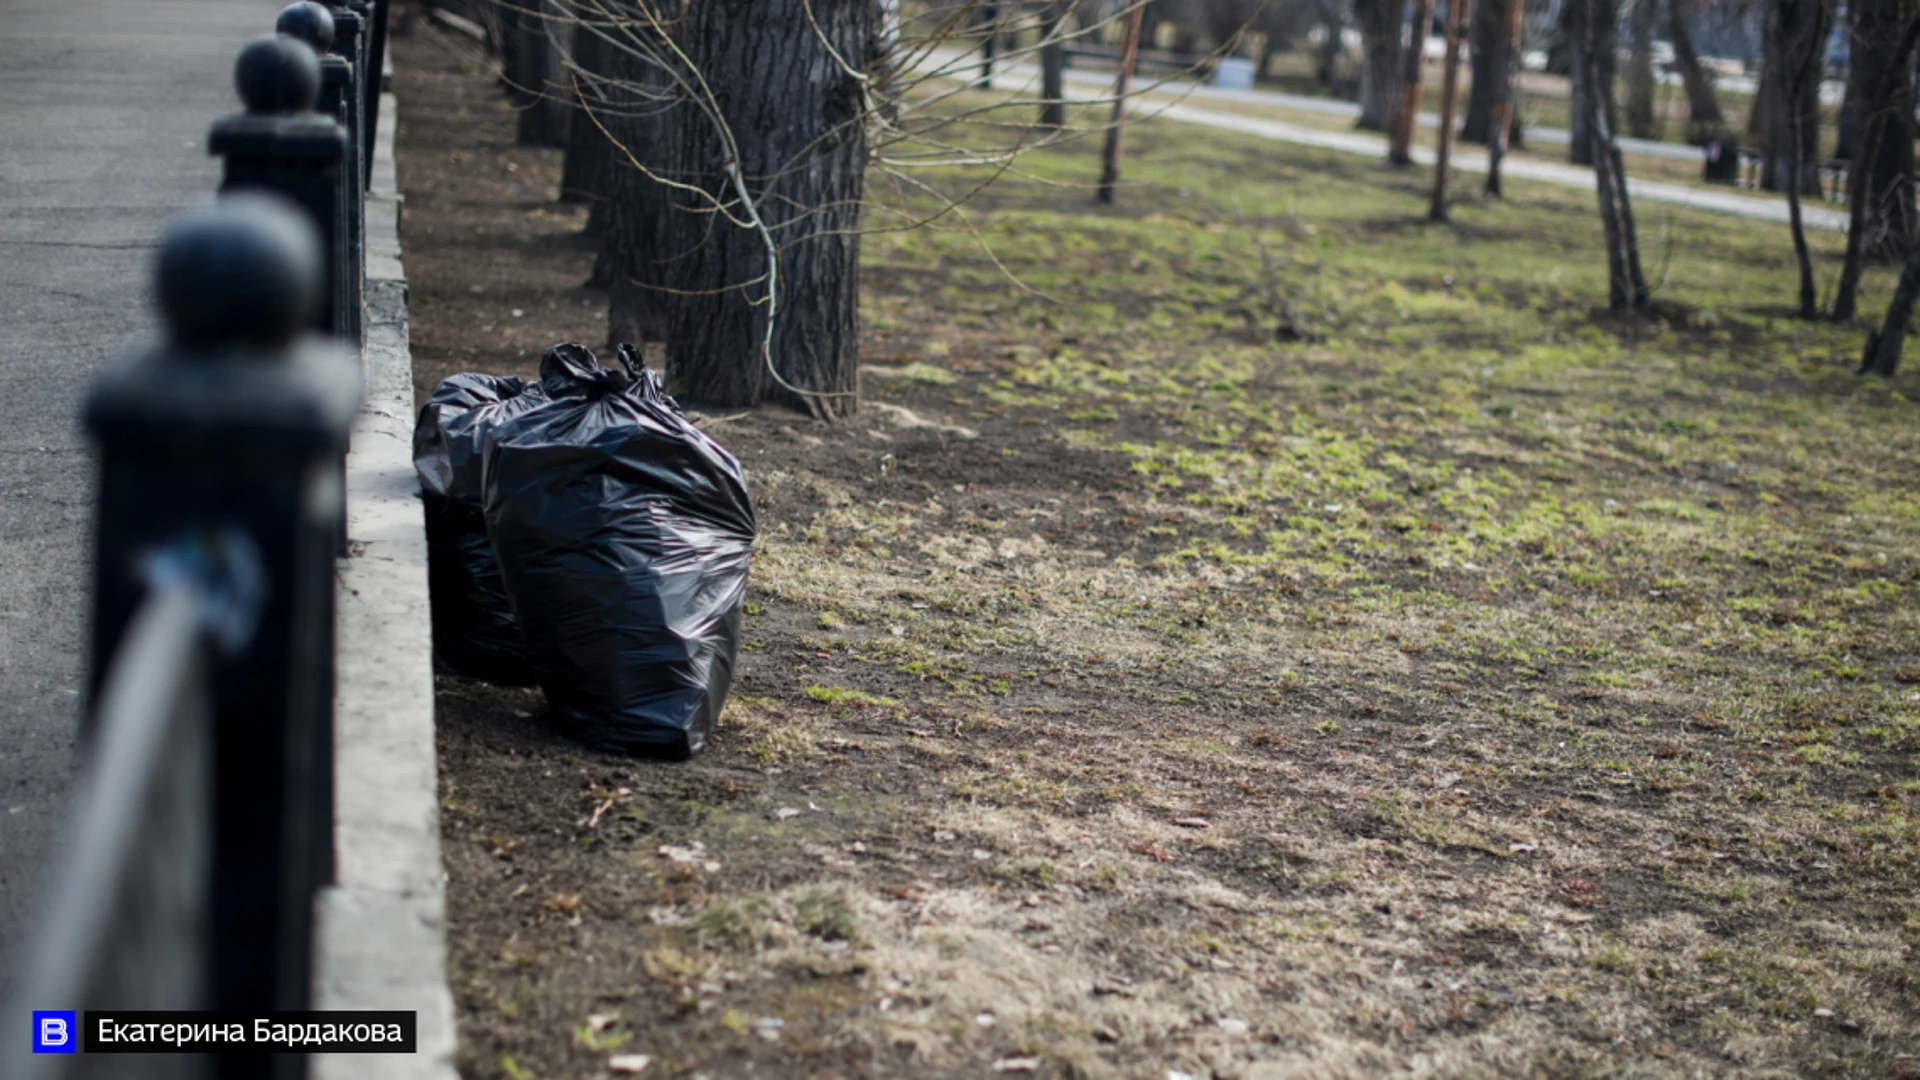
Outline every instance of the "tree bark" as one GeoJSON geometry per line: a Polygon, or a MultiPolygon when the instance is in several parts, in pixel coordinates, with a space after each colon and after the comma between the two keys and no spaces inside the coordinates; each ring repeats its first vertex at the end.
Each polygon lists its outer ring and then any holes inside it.
{"type": "MultiPolygon", "coordinates": [[[[1508,31],[1506,36],[1507,46],[1498,76],[1500,83],[1495,99],[1494,118],[1489,143],[1488,168],[1483,191],[1487,196],[1502,197],[1501,167],[1510,139],[1518,142],[1518,123],[1511,118],[1518,112],[1515,107],[1519,87],[1521,31],[1524,14],[1524,0],[1505,0],[1508,31]]],[[[1494,0],[1482,0],[1483,4],[1491,5],[1494,0]]]]}
{"type": "Polygon", "coordinates": [[[1817,94],[1830,13],[1824,0],[1769,0],[1764,24],[1762,93],[1756,97],[1755,110],[1765,126],[1766,150],[1762,165],[1761,187],[1778,192],[1797,176],[1800,194],[1820,194],[1816,152],[1819,144],[1819,115],[1817,94]],[[1764,91],[1770,81],[1773,92],[1764,91]]]}
{"type": "Polygon", "coordinates": [[[1359,84],[1361,112],[1355,127],[1365,130],[1389,131],[1400,99],[1401,35],[1407,0],[1353,0],[1353,12],[1363,41],[1363,54],[1359,84]]]}
{"type": "Polygon", "coordinates": [[[1704,145],[1723,134],[1725,119],[1717,100],[1711,75],[1701,63],[1693,43],[1687,19],[1691,5],[1689,0],[1668,0],[1668,24],[1675,55],[1675,63],[1681,74],[1689,105],[1688,141],[1695,145],[1704,145]]]}
{"type": "MultiPolygon", "coordinates": [[[[1650,297],[1639,257],[1636,232],[1622,159],[1609,121],[1598,94],[1582,98],[1581,105],[1596,181],[1596,189],[1609,266],[1609,304],[1614,311],[1639,311],[1645,308],[1650,297]]],[[[1612,36],[1603,32],[1599,20],[1612,16],[1612,0],[1567,0],[1565,27],[1573,54],[1574,73],[1592,85],[1601,85],[1598,55],[1603,40],[1612,36]]]]}
{"type": "Polygon", "coordinates": [[[516,128],[516,141],[523,145],[565,147],[572,91],[566,83],[558,36],[571,30],[571,18],[552,0],[539,0],[509,14],[505,28],[513,45],[504,55],[507,78],[520,107],[516,128]]]}
{"type": "Polygon", "coordinates": [[[752,406],[770,400],[796,405],[822,418],[852,413],[857,399],[859,235],[867,153],[865,88],[838,60],[862,73],[878,53],[880,4],[863,0],[702,0],[691,4],[675,40],[713,93],[710,99],[680,107],[672,152],[675,178],[701,189],[749,228],[716,213],[677,211],[670,219],[675,292],[668,297],[666,382],[689,402],[722,407],[752,406]],[[727,130],[720,130],[707,110],[718,113],[727,130]]]}
{"type": "Polygon", "coordinates": [[[1895,35],[1877,18],[1866,18],[1868,9],[1862,7],[1855,15],[1853,52],[1854,78],[1850,79],[1859,111],[1849,177],[1849,220],[1846,250],[1832,314],[1834,321],[1848,321],[1855,315],[1860,278],[1873,220],[1886,209],[1876,203],[1875,192],[1884,190],[1894,199],[1905,197],[1909,217],[1912,208],[1911,173],[1905,174],[1906,191],[1897,184],[1883,190],[1875,163],[1883,159],[1882,147],[1887,131],[1904,118],[1908,130],[1895,136],[1907,138],[1910,169],[1912,98],[1910,59],[1920,35],[1920,17],[1911,18],[1897,34],[1898,45],[1888,44],[1895,35]],[[1876,33],[1887,37],[1871,43],[1876,56],[1868,58],[1861,32],[1863,20],[1876,33]],[[1879,69],[1866,79],[1857,77],[1861,66],[1876,64],[1879,69]]]}
{"type": "Polygon", "coordinates": [[[1115,188],[1119,178],[1119,167],[1122,153],[1127,95],[1142,39],[1142,11],[1136,8],[1127,16],[1113,95],[1112,113],[1103,146],[1101,175],[1096,192],[1097,201],[1110,204],[1114,201],[1115,188]]]}
{"type": "Polygon", "coordinates": [[[668,292],[663,291],[677,269],[668,228],[678,195],[656,178],[670,171],[672,139],[678,120],[665,72],[625,50],[613,50],[609,63],[610,77],[618,95],[605,114],[611,164],[607,197],[599,206],[603,213],[601,249],[589,285],[606,289],[609,297],[608,345],[665,341],[668,292]]]}
{"type": "Polygon", "coordinates": [[[1337,76],[1338,60],[1342,50],[1341,36],[1344,26],[1339,5],[1328,0],[1318,0],[1318,9],[1326,36],[1317,48],[1315,63],[1315,77],[1318,84],[1325,87],[1333,86],[1337,76]]]}
{"type": "MultiPolygon", "coordinates": [[[[1458,92],[1459,56],[1463,11],[1471,0],[1448,0],[1448,14],[1446,28],[1446,42],[1434,183],[1429,213],[1429,220],[1440,222],[1449,219],[1450,158],[1454,140],[1454,124],[1458,92]]],[[[1482,0],[1490,6],[1493,0],[1482,0]]]]}
{"type": "Polygon", "coordinates": [[[1510,78],[1509,57],[1512,46],[1508,30],[1509,14],[1507,0],[1481,0],[1474,13],[1471,30],[1471,83],[1459,138],[1465,142],[1491,145],[1495,110],[1510,78]]]}
{"type": "Polygon", "coordinates": [[[981,49],[980,73],[975,85],[978,89],[991,89],[999,30],[999,4],[990,0],[980,6],[979,13],[979,23],[982,28],[983,38],[981,49]]]}
{"type": "Polygon", "coordinates": [[[1916,298],[1920,298],[1920,244],[1915,244],[1910,251],[1881,327],[1869,335],[1863,354],[1860,374],[1874,374],[1889,378],[1895,374],[1903,348],[1907,328],[1915,306],[1916,298]]]}
{"type": "Polygon", "coordinates": [[[1588,126],[1593,112],[1586,108],[1586,95],[1592,93],[1607,124],[1609,140],[1617,125],[1617,112],[1613,98],[1618,13],[1616,0],[1568,0],[1562,7],[1563,20],[1578,18],[1585,31],[1578,31],[1569,23],[1566,31],[1574,53],[1571,75],[1569,161],[1574,164],[1593,165],[1594,140],[1588,126]],[[1580,60],[1581,48],[1587,48],[1586,63],[1580,60]]]}
{"type": "Polygon", "coordinates": [[[1853,111],[1849,119],[1854,145],[1847,148],[1856,172],[1865,171],[1868,182],[1860,197],[1865,211],[1860,224],[1861,236],[1868,250],[1877,250],[1894,262],[1902,261],[1916,236],[1914,177],[1915,106],[1913,46],[1905,32],[1915,6],[1901,0],[1854,0],[1849,5],[1852,17],[1848,100],[1853,111]],[[1874,150],[1863,160],[1855,153],[1868,125],[1877,117],[1885,125],[1874,150]]]}
{"type": "Polygon", "coordinates": [[[608,97],[606,90],[593,76],[604,78],[608,73],[613,49],[592,27],[576,26],[571,57],[578,72],[567,73],[575,115],[570,121],[560,187],[560,200],[564,203],[590,203],[596,206],[609,194],[613,168],[613,148],[602,128],[607,123],[608,97]]]}
{"type": "Polygon", "coordinates": [[[1060,32],[1062,19],[1056,18],[1048,23],[1044,32],[1048,40],[1041,49],[1042,87],[1042,105],[1039,120],[1040,127],[1059,129],[1065,125],[1066,115],[1063,84],[1066,56],[1064,43],[1053,39],[1060,32]]]}
{"type": "Polygon", "coordinates": [[[1414,0],[1410,35],[1405,45],[1402,58],[1400,100],[1394,116],[1388,155],[1388,164],[1403,166],[1412,164],[1410,150],[1417,127],[1421,101],[1421,86],[1424,67],[1424,45],[1431,31],[1433,0],[1414,0]]]}
{"type": "Polygon", "coordinates": [[[1652,59],[1652,48],[1658,0],[1630,0],[1633,4],[1630,23],[1631,36],[1628,78],[1627,128],[1630,135],[1648,140],[1654,137],[1655,107],[1655,80],[1652,59]]]}

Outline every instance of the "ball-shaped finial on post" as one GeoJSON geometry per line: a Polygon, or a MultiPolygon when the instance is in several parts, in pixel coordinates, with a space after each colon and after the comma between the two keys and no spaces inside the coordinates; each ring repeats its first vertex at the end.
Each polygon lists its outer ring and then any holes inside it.
{"type": "Polygon", "coordinates": [[[170,227],[162,241],[157,269],[157,298],[174,347],[192,351],[244,347],[274,352],[287,346],[311,321],[323,294],[324,264],[319,231],[296,205],[281,197],[258,191],[223,196],[213,207],[185,214],[170,227]]]}
{"type": "Polygon", "coordinates": [[[318,56],[310,46],[291,37],[277,35],[255,39],[241,50],[235,67],[235,86],[248,112],[256,114],[285,114],[311,111],[318,101],[321,85],[321,71],[318,56]]]}
{"type": "Polygon", "coordinates": [[[281,11],[276,22],[276,32],[303,42],[317,53],[324,53],[333,46],[335,35],[335,26],[332,13],[327,7],[312,0],[301,0],[288,6],[281,11]]]}

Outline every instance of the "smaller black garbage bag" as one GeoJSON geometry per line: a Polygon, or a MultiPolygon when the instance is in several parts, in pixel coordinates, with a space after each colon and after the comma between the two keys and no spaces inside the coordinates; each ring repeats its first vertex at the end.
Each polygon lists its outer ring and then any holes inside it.
{"type": "Polygon", "coordinates": [[[736,659],[755,520],[743,472],[733,457],[686,419],[630,345],[619,347],[625,371],[603,369],[587,347],[570,343],[548,349],[540,368],[544,403],[490,430],[486,452],[485,519],[533,666],[561,732],[599,749],[685,759],[703,748],[726,700],[736,659]]]}
{"type": "Polygon", "coordinates": [[[535,681],[484,524],[482,475],[485,434],[496,424],[547,400],[541,387],[516,378],[467,373],[443,381],[421,410],[413,437],[413,460],[421,483],[427,526],[431,619],[435,648],[442,664],[461,674],[505,685],[527,685],[535,681]]]}

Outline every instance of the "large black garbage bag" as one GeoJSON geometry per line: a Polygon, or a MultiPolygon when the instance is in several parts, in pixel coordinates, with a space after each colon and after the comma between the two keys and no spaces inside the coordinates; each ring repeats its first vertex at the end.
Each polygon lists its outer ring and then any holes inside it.
{"type": "Polygon", "coordinates": [[[585,346],[568,343],[549,348],[541,363],[545,403],[491,429],[485,457],[485,518],[533,667],[560,730],[596,748],[683,758],[702,750],[725,701],[735,664],[755,521],[743,472],[732,456],[688,421],[630,346],[620,346],[625,372],[603,369],[585,346]]]}
{"type": "Polygon", "coordinates": [[[413,438],[413,460],[421,483],[427,526],[431,618],[435,648],[442,663],[458,673],[504,685],[527,685],[535,681],[485,526],[482,481],[485,435],[493,426],[547,400],[542,388],[515,378],[468,373],[443,381],[420,412],[413,438]]]}

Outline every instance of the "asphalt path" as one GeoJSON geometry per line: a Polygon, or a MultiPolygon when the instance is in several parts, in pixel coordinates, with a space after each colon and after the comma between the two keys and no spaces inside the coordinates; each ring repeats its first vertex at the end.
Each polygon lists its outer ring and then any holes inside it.
{"type": "MultiPolygon", "coordinates": [[[[1357,115],[1357,107],[1347,103],[1262,90],[1231,90],[1142,76],[1134,82],[1135,101],[1128,111],[1134,119],[1155,116],[1296,144],[1384,159],[1386,144],[1382,135],[1353,131],[1328,131],[1233,111],[1231,106],[1249,104],[1299,109],[1323,115],[1357,115]]],[[[1637,178],[1629,163],[1628,186],[1631,199],[1784,224],[1790,219],[1785,198],[1738,194],[1728,189],[1637,178]]],[[[1502,176],[1590,190],[1595,186],[1591,168],[1512,156],[1502,163],[1502,176]]],[[[978,55],[937,49],[923,60],[920,71],[952,79],[973,79],[978,69],[978,55]]],[[[1037,97],[1040,76],[1037,62],[1025,60],[997,65],[993,87],[1037,97]]],[[[1110,99],[1113,74],[1070,70],[1065,73],[1067,83],[1092,91],[1069,99],[1083,102],[1110,99]]],[[[1805,228],[1844,232],[1848,222],[1846,211],[1815,202],[1801,208],[1805,228]]],[[[1451,165],[1460,172],[1483,173],[1489,168],[1486,152],[1456,146],[1451,165]]],[[[1662,146],[1661,156],[1673,156],[1676,149],[1691,157],[1700,155],[1700,149],[1633,140],[1639,151],[1662,146]]],[[[1416,164],[1432,166],[1434,151],[1417,145],[1409,153],[1416,164]]],[[[1547,143],[1552,129],[1531,128],[1528,137],[1547,143]]],[[[1621,139],[1623,151],[1635,149],[1621,139]]]]}
{"type": "Polygon", "coordinates": [[[156,241],[170,217],[213,198],[219,167],[204,149],[207,126],[218,116],[238,110],[231,77],[233,56],[248,39],[271,30],[281,0],[0,0],[0,999],[5,996],[19,942],[40,896],[42,875],[61,824],[73,765],[85,655],[94,465],[78,421],[87,386],[133,335],[151,328],[149,277],[156,241]]]}

